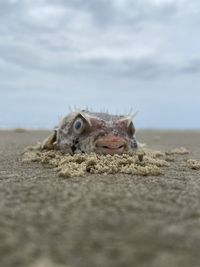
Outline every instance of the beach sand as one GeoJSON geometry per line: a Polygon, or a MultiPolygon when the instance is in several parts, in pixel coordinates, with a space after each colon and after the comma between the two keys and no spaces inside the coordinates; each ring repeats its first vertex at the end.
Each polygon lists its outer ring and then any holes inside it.
{"type": "Polygon", "coordinates": [[[185,131],[138,131],[137,138],[149,148],[163,151],[167,151],[184,146],[188,150],[189,154],[169,156],[170,166],[163,169],[163,174],[158,176],[143,176],[123,174],[106,175],[102,174],[89,174],[82,177],[73,177],[69,178],[61,177],[50,165],[37,162],[22,162],[22,153],[27,146],[33,145],[42,140],[49,134],[45,131],[32,131],[15,130],[11,131],[0,131],[0,266],[5,267],[17,266],[22,267],[97,267],[130,267],[134,266],[139,267],[189,267],[200,266],[200,170],[191,169],[194,160],[200,160],[200,132],[185,131]],[[188,159],[191,164],[187,165],[188,159]]]}

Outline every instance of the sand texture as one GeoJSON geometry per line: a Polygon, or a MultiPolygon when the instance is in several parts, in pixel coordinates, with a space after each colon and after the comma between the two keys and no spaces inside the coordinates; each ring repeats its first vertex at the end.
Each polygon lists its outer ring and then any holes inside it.
{"type": "Polygon", "coordinates": [[[106,175],[111,174],[117,174],[122,173],[126,174],[146,176],[151,175],[158,175],[162,174],[161,167],[168,167],[170,164],[164,159],[165,153],[162,153],[159,151],[143,149],[137,151],[132,155],[126,155],[128,154],[111,156],[109,155],[99,155],[95,153],[87,154],[64,155],[58,151],[54,150],[46,151],[48,150],[41,150],[39,146],[35,146],[26,148],[25,152],[22,159],[23,162],[39,162],[53,166],[60,176],[66,177],[66,178],[70,177],[85,176],[91,174],[102,174],[106,175]]]}
{"type": "Polygon", "coordinates": [[[147,145],[146,149],[131,156],[100,157],[93,154],[89,155],[64,156],[58,152],[34,150],[29,150],[24,154],[23,152],[27,146],[31,146],[44,139],[49,133],[44,131],[26,131],[19,129],[13,131],[0,131],[0,266],[5,267],[17,266],[22,267],[90,267],[130,267],[135,266],[140,267],[187,267],[200,266],[200,145],[200,132],[183,132],[139,131],[137,135],[139,140],[147,145]]]}
{"type": "MultiPolygon", "coordinates": [[[[68,178],[70,177],[85,176],[91,174],[102,174],[106,175],[111,174],[119,174],[121,173],[126,174],[146,176],[154,176],[163,174],[161,168],[170,166],[170,161],[175,161],[178,155],[182,155],[189,154],[189,151],[183,147],[174,149],[164,152],[154,150],[146,148],[139,149],[130,155],[129,154],[119,155],[99,155],[95,153],[85,154],[76,154],[72,155],[68,154],[64,154],[59,151],[55,150],[45,150],[41,149],[41,145],[39,144],[35,146],[28,147],[24,150],[22,161],[25,162],[39,162],[53,166],[60,176],[68,178]],[[171,158],[167,157],[168,155],[172,155],[176,157],[171,158]]],[[[194,169],[199,169],[199,161],[190,159],[186,161],[188,167],[194,169]]]]}

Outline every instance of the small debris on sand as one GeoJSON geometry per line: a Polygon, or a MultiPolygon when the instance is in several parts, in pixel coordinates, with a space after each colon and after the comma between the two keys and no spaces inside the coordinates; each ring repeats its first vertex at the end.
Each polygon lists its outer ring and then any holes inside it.
{"type": "Polygon", "coordinates": [[[191,169],[196,170],[200,170],[200,161],[194,159],[191,159],[187,160],[187,166],[191,169]]]}
{"type": "Polygon", "coordinates": [[[23,133],[27,132],[27,130],[23,128],[16,128],[12,130],[16,133],[23,133]]]}

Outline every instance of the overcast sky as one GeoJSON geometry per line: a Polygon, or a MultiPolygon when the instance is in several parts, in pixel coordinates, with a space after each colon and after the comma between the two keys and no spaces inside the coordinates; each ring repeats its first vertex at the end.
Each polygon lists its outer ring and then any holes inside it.
{"type": "Polygon", "coordinates": [[[0,127],[34,127],[51,128],[57,123],[58,119],[69,112],[69,107],[91,108],[96,111],[108,110],[112,113],[128,113],[130,109],[140,112],[135,121],[136,127],[150,128],[200,128],[200,0],[194,0],[33,0],[0,0],[0,118],[0,127]]]}

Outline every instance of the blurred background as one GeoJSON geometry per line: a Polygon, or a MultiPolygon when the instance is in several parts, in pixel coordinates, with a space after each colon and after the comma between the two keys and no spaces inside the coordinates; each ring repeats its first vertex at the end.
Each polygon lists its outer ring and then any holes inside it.
{"type": "Polygon", "coordinates": [[[137,128],[186,129],[200,129],[200,36],[200,0],[194,0],[56,0],[0,0],[0,128],[51,128],[55,126],[60,118],[68,113],[71,108],[89,108],[95,111],[106,111],[119,114],[140,111],[134,121],[137,128]]]}

